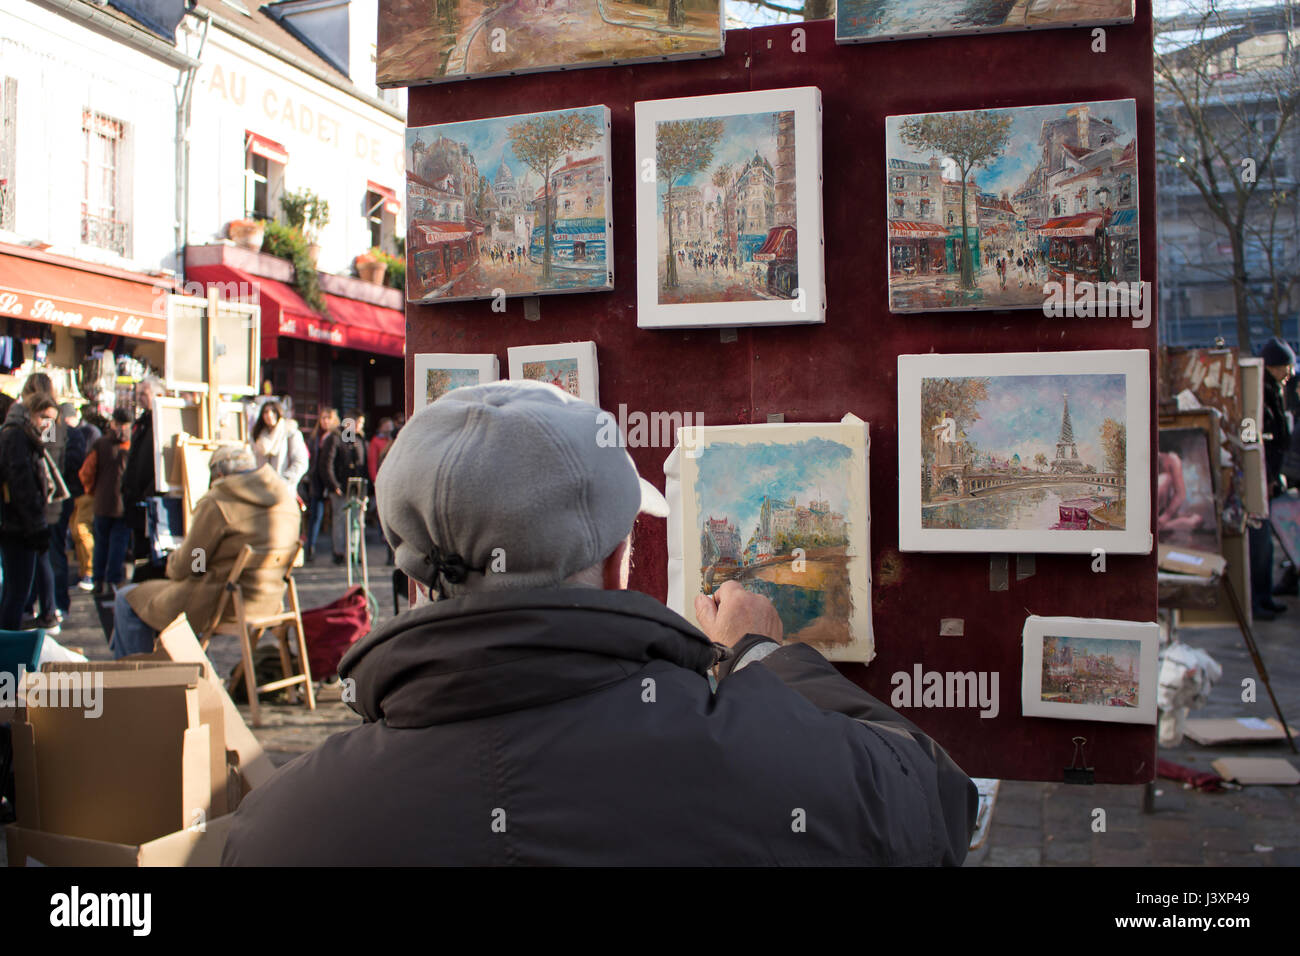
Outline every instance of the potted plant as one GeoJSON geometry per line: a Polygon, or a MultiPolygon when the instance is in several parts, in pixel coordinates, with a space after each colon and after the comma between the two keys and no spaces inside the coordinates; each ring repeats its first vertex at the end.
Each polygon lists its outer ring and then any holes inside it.
{"type": "Polygon", "coordinates": [[[379,249],[373,249],[356,257],[355,265],[358,276],[363,280],[370,283],[382,285],[388,264],[379,249]]]}
{"type": "Polygon", "coordinates": [[[295,191],[286,191],[280,199],[280,205],[288,225],[298,230],[307,240],[309,253],[313,262],[317,261],[319,253],[318,239],[320,232],[330,221],[329,203],[307,188],[295,191]]]}
{"type": "Polygon", "coordinates": [[[263,242],[265,225],[262,220],[250,219],[235,219],[228,224],[228,236],[237,245],[255,252],[260,250],[263,242]]]}

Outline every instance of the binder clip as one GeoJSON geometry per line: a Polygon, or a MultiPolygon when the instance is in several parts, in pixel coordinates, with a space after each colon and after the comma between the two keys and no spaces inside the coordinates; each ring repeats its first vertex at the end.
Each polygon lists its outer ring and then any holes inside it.
{"type": "Polygon", "coordinates": [[[1063,783],[1070,784],[1095,785],[1095,777],[1094,768],[1085,766],[1086,762],[1083,749],[1087,739],[1081,736],[1072,738],[1075,748],[1071,766],[1064,769],[1063,783]]]}

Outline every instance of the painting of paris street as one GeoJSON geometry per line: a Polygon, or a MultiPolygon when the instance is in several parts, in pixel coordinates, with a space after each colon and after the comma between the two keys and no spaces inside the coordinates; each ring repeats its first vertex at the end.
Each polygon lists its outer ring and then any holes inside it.
{"type": "Polygon", "coordinates": [[[1133,22],[1134,0],[838,0],[836,11],[836,38],[839,43],[867,42],[929,36],[1003,32],[1019,30],[1102,25],[1133,22]]]}
{"type": "Polygon", "coordinates": [[[717,0],[385,0],[378,23],[376,82],[381,86],[400,86],[503,74],[721,54],[723,46],[722,4],[717,0]]]}
{"type": "Polygon", "coordinates": [[[1133,99],[1004,109],[893,116],[886,119],[889,306],[895,312],[1043,307],[1046,283],[1135,283],[1139,280],[1136,109],[1133,99]]]}
{"type": "Polygon", "coordinates": [[[728,580],[771,599],[782,621],[786,641],[806,641],[836,659],[867,661],[874,654],[870,632],[869,529],[866,490],[866,428],[857,419],[841,424],[729,426],[694,428],[694,457],[683,456],[681,529],[688,540],[682,564],[689,568],[683,597],[691,620],[695,594],[712,595],[728,580]]]}
{"type": "Polygon", "coordinates": [[[1139,708],[1140,704],[1142,642],[1135,640],[1058,636],[1048,636],[1042,639],[1040,698],[1045,703],[1091,705],[1107,707],[1139,708]]]}
{"type": "Polygon", "coordinates": [[[639,168],[655,175],[642,175],[637,181],[638,323],[641,327],[683,327],[824,322],[820,177],[820,92],[813,87],[640,102],[636,103],[636,144],[639,168]]]}
{"type": "Polygon", "coordinates": [[[407,296],[414,302],[453,301],[495,297],[612,289],[612,231],[609,218],[609,112],[603,105],[407,129],[407,296]]]}

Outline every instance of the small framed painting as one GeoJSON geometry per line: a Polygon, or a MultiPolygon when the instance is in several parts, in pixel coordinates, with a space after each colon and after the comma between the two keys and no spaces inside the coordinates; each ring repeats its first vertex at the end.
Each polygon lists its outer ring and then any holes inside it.
{"type": "Polygon", "coordinates": [[[1134,16],[1134,0],[1041,0],[1037,2],[972,4],[962,0],[939,0],[921,5],[895,0],[839,0],[836,6],[836,42],[841,43],[860,43],[890,40],[1132,23],[1134,16]]]}
{"type": "Polygon", "coordinates": [[[408,216],[406,288],[409,302],[424,303],[608,290],[613,288],[613,234],[611,220],[610,111],[603,105],[410,128],[406,132],[408,216]]]}
{"type": "Polygon", "coordinates": [[[871,613],[870,520],[867,466],[870,428],[851,414],[838,423],[772,424],[682,427],[677,446],[664,464],[668,505],[668,605],[695,624],[695,596],[712,594],[728,580],[771,600],[782,620],[785,642],[807,642],[832,660],[869,662],[875,655],[871,613]]]}
{"type": "Polygon", "coordinates": [[[1074,352],[901,355],[898,359],[901,551],[1050,552],[1088,554],[1099,548],[1112,553],[1146,554],[1151,551],[1149,352],[1143,349],[1074,352]]]}
{"type": "Polygon", "coordinates": [[[772,325],[825,322],[825,308],[821,189],[821,102],[818,88],[805,87],[639,102],[635,106],[637,168],[638,326],[648,328],[772,325]]]}
{"type": "Polygon", "coordinates": [[[590,341],[557,344],[510,347],[507,352],[510,379],[530,379],[552,384],[599,408],[599,385],[595,343],[590,341]]]}
{"type": "Polygon", "coordinates": [[[1157,661],[1159,630],[1158,623],[1077,618],[1029,616],[1023,628],[1022,713],[1027,716],[1155,725],[1157,718],[1157,661]]]}
{"type": "Polygon", "coordinates": [[[414,357],[414,371],[413,414],[454,388],[477,385],[497,381],[499,377],[499,362],[496,354],[426,353],[416,353],[414,357]]]}

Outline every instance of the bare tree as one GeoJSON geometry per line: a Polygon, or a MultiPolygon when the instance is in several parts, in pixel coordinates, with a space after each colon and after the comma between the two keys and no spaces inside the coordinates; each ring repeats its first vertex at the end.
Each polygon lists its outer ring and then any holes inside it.
{"type": "Polygon", "coordinates": [[[1250,317],[1254,312],[1268,317],[1277,335],[1296,280],[1296,242],[1280,242],[1281,234],[1296,228],[1296,191],[1291,178],[1278,174],[1277,163],[1283,160],[1300,101],[1300,74],[1291,38],[1294,28],[1294,1],[1265,10],[1233,8],[1228,0],[1198,0],[1203,6],[1179,18],[1163,21],[1158,29],[1155,64],[1160,132],[1157,157],[1191,183],[1228,248],[1228,259],[1219,270],[1213,262],[1196,263],[1201,269],[1218,271],[1231,283],[1239,347],[1244,355],[1251,351],[1250,317]],[[1263,274],[1252,275],[1251,268],[1262,268],[1263,274]]]}

